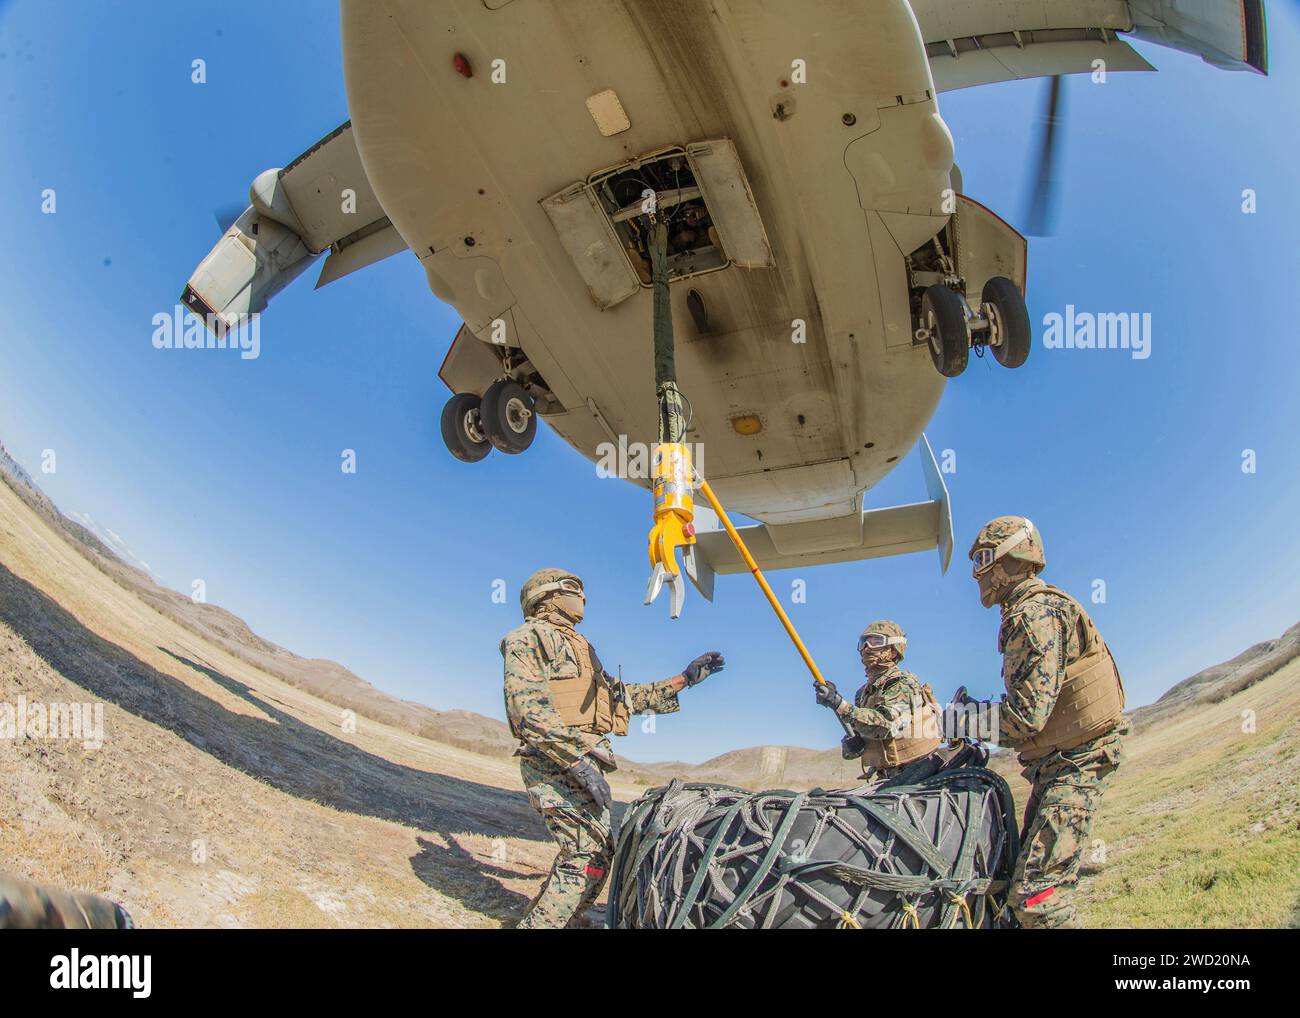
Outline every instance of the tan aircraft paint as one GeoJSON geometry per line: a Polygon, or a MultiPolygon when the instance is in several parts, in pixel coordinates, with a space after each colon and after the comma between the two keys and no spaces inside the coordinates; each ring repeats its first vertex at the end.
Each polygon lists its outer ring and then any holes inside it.
{"type": "Polygon", "coordinates": [[[381,205],[426,269],[432,290],[484,337],[489,321],[502,316],[567,411],[545,418],[573,446],[592,459],[608,436],[586,405],[592,398],[613,431],[646,442],[656,434],[649,290],[603,312],[597,308],[537,201],[594,172],[663,147],[725,137],[736,143],[776,259],[775,269],[725,269],[673,285],[678,380],[695,408],[693,441],[704,443],[711,482],[729,508],[772,523],[824,518],[854,512],[858,494],[878,481],[914,446],[944,387],[923,346],[914,345],[903,256],[945,226],[942,202],[953,160],[952,139],[938,114],[928,62],[912,10],[903,0],[788,2],[778,0],[642,3],[613,0],[517,0],[495,11],[474,0],[430,4],[416,0],[344,0],[343,39],[349,106],[361,159],[381,205]],[[585,100],[609,88],[616,92],[632,127],[606,138],[594,123],[585,100]],[[691,286],[704,296],[715,331],[699,337],[684,306],[691,286]],[[735,433],[730,418],[757,414],[763,430],[749,437],[735,433]],[[451,65],[458,51],[470,59],[474,77],[464,78],[451,65]],[[494,59],[505,60],[507,83],[494,84],[489,74],[494,59]],[[805,61],[808,84],[791,81],[795,59],[805,61]],[[805,343],[791,341],[796,317],[808,323],[805,343]]]}

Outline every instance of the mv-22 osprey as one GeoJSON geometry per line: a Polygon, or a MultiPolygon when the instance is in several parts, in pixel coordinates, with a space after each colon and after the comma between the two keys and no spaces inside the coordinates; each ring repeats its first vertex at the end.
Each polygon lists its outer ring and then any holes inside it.
{"type": "MultiPolygon", "coordinates": [[[[1193,53],[1222,68],[1268,70],[1264,9],[1260,0],[399,0],[341,0],[342,42],[350,120],[284,168],[268,169],[253,181],[248,206],[197,268],[181,300],[220,329],[256,312],[321,254],[326,256],[317,287],[407,248],[422,262],[431,291],[464,318],[439,373],[453,393],[442,414],[443,440],[462,461],[527,449],[541,417],[589,460],[624,439],[652,442],[657,422],[651,337],[651,214],[668,223],[667,266],[678,381],[693,405],[686,441],[707,446],[707,477],[725,505],[761,522],[741,530],[759,565],[773,569],[937,549],[945,569],[953,547],[947,492],[922,433],[949,378],[961,373],[972,350],[1013,368],[1026,360],[1033,339],[1025,305],[1026,241],[1015,229],[963,192],[951,135],[939,112],[939,92],[1041,75],[1053,79],[1039,184],[1049,178],[1059,75],[1153,69],[1125,36],[1193,53]],[[930,499],[894,508],[864,509],[862,496],[918,444],[930,499]]],[[[700,518],[687,572],[709,598],[715,575],[747,568],[725,535],[700,518]]]]}

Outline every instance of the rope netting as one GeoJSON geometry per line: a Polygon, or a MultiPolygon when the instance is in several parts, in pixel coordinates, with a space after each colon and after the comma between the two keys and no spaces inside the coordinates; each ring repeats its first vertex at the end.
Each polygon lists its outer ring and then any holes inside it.
{"type": "Polygon", "coordinates": [[[993,928],[1014,924],[1004,899],[1019,845],[1011,793],[1004,779],[981,766],[944,769],[918,780],[905,773],[894,780],[847,790],[798,792],[779,790],[752,792],[723,785],[675,782],[651,791],[631,805],[623,818],[612,867],[607,925],[619,928],[881,928],[993,928]]]}

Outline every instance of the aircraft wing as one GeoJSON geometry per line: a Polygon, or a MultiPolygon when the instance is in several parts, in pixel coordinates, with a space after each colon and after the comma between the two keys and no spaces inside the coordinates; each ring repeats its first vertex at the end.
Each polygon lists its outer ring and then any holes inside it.
{"type": "Polygon", "coordinates": [[[1092,72],[1101,59],[1107,72],[1154,69],[1120,36],[1127,36],[1197,55],[1218,67],[1267,73],[1267,35],[1263,0],[911,0],[928,52],[935,84],[940,92],[977,85],[1033,77],[1092,72]]]}
{"type": "Polygon", "coordinates": [[[233,326],[242,321],[244,316],[262,311],[270,300],[323,254],[325,258],[316,288],[405,249],[406,245],[381,208],[361,164],[349,120],[284,167],[267,169],[250,186],[249,205],[232,223],[192,275],[180,299],[187,308],[206,319],[209,329],[233,326]]]}
{"type": "MultiPolygon", "coordinates": [[[[853,514],[832,519],[786,524],[758,524],[737,528],[755,562],[766,571],[868,559],[937,549],[942,573],[948,569],[954,542],[949,495],[927,439],[923,434],[918,445],[929,501],[878,509],[861,509],[853,514]]],[[[712,600],[716,574],[747,573],[749,568],[711,510],[697,501],[695,508],[696,541],[686,549],[685,572],[705,599],[712,600]]]]}

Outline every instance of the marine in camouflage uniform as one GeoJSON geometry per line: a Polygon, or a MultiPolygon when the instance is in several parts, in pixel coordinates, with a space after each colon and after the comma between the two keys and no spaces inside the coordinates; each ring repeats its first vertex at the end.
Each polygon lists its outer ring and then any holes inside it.
{"type": "MultiPolygon", "coordinates": [[[[1103,792],[1121,760],[1121,736],[1126,733],[1123,684],[1110,651],[1083,607],[1074,598],[1036,577],[1046,563],[1041,537],[1030,520],[1013,516],[994,519],[981,529],[970,551],[983,605],[1001,605],[999,641],[1006,692],[998,704],[998,744],[1015,749],[1031,788],[1009,901],[1023,928],[1057,928],[1078,926],[1074,896],[1080,862],[1103,792]]],[[[954,700],[961,705],[976,704],[961,689],[954,700]]]]}
{"type": "Polygon", "coordinates": [[[558,928],[579,923],[604,886],[613,848],[611,833],[611,793],[604,774],[617,769],[608,734],[627,735],[629,715],[642,713],[665,714],[679,710],[678,693],[724,667],[724,658],[714,651],[695,659],[682,673],[657,683],[625,684],[604,670],[594,648],[575,630],[586,609],[581,579],[565,570],[550,568],[536,571],[521,588],[520,600],[525,622],[502,639],[505,704],[511,731],[519,740],[520,771],[531,802],[560,848],[547,878],[517,928],[558,928]]]}
{"type": "Polygon", "coordinates": [[[98,896],[37,886],[0,873],[0,929],[133,929],[133,923],[129,915],[120,905],[98,896]]]}
{"type": "Polygon", "coordinates": [[[851,705],[838,691],[833,682],[813,683],[817,702],[833,710],[853,732],[840,742],[844,759],[860,759],[864,777],[885,781],[940,748],[938,707],[931,689],[912,673],[901,669],[899,663],[906,653],[907,639],[901,627],[889,620],[879,620],[868,625],[859,638],[858,649],[868,680],[857,692],[851,705]]]}

